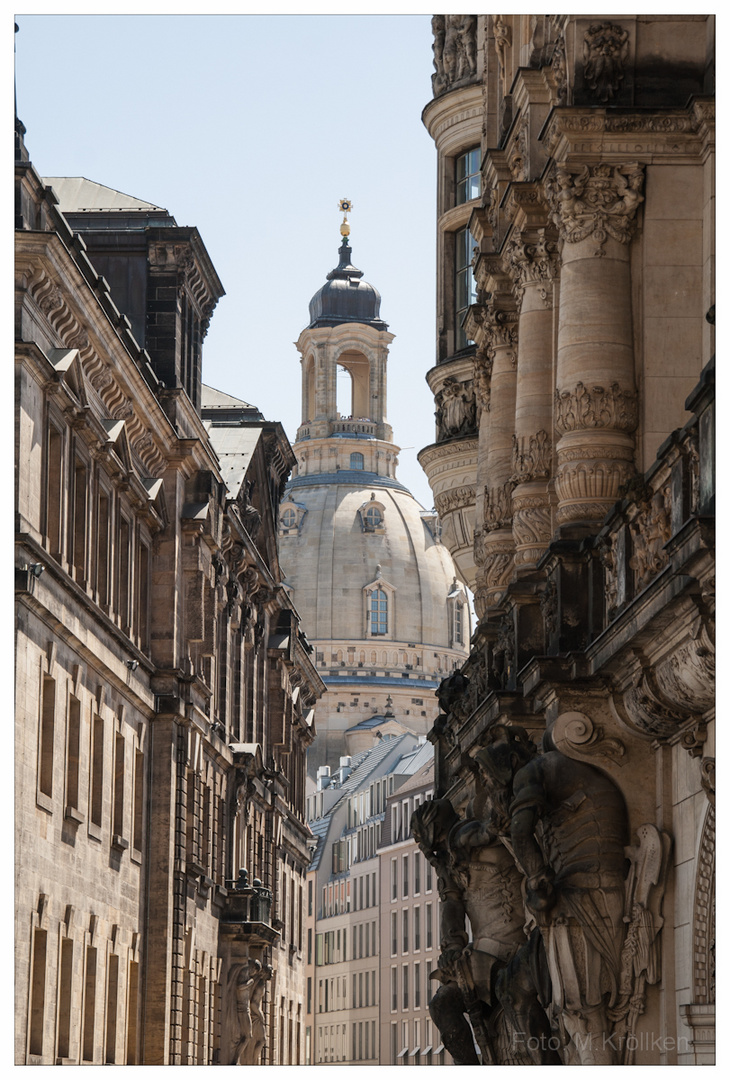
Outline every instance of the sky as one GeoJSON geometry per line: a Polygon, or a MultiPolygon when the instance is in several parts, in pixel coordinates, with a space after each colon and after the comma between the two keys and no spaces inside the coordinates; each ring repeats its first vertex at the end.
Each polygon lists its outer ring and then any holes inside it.
{"type": "Polygon", "coordinates": [[[436,152],[419,117],[430,99],[432,63],[430,15],[16,15],[15,63],[17,107],[31,161],[42,176],[81,176],[166,208],[180,225],[197,227],[226,292],[214,312],[203,350],[203,382],[256,405],[268,419],[281,421],[292,443],[301,419],[301,371],[295,341],[308,322],[308,302],[338,261],[341,198],[350,198],[352,260],[381,294],[381,315],[394,335],[388,367],[388,418],[401,451],[398,477],[427,509],[434,500],[415,455],[434,440],[434,402],[424,377],[435,361],[436,152]]]}

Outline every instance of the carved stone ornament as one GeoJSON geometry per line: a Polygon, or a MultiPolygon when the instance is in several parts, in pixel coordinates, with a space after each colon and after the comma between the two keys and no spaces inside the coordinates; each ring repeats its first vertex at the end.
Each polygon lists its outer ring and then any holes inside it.
{"type": "Polygon", "coordinates": [[[715,757],[704,757],[701,763],[701,781],[702,787],[705,792],[712,807],[715,805],[715,757]]]}
{"type": "Polygon", "coordinates": [[[435,398],[436,406],[437,442],[464,434],[473,434],[476,429],[476,403],[473,382],[462,382],[449,375],[435,398]]]}
{"type": "Polygon", "coordinates": [[[578,759],[584,756],[602,757],[611,762],[622,766],[626,750],[620,739],[605,737],[602,727],[595,725],[589,717],[579,712],[567,712],[558,716],[550,731],[550,736],[555,748],[570,757],[578,759]]]}
{"type": "Polygon", "coordinates": [[[465,507],[473,506],[475,501],[475,487],[470,486],[463,486],[444,492],[438,494],[434,500],[434,504],[439,516],[443,518],[446,514],[465,507]]]}
{"type": "Polygon", "coordinates": [[[489,412],[490,408],[492,360],[486,354],[486,350],[478,349],[473,362],[474,372],[473,382],[478,420],[483,411],[489,412]]]}
{"type": "MultiPolygon", "coordinates": [[[[640,827],[637,847],[630,849],[631,873],[626,879],[626,858],[629,835],[625,801],[614,781],[590,764],[575,760],[554,749],[540,754],[522,728],[497,722],[485,731],[482,747],[474,755],[481,799],[492,810],[486,820],[508,845],[523,879],[526,914],[538,926],[494,980],[496,998],[503,1006],[512,1032],[534,1033],[542,1008],[560,1037],[550,1042],[562,1064],[618,1064],[619,1049],[611,1037],[617,1022],[631,1033],[643,1003],[644,986],[659,978],[658,943],[667,846],[654,826],[640,827]]],[[[532,1064],[545,1064],[539,1037],[528,1040],[532,1064]]]]}
{"type": "Polygon", "coordinates": [[[557,100],[556,104],[561,105],[567,104],[567,71],[565,41],[564,35],[561,33],[556,42],[553,56],[551,62],[551,66],[557,100]]]}
{"type": "Polygon", "coordinates": [[[500,309],[490,303],[485,320],[485,334],[488,354],[493,361],[496,348],[508,348],[510,352],[510,360],[513,366],[516,366],[517,356],[518,330],[517,324],[518,316],[516,311],[500,309]]]}
{"type": "Polygon", "coordinates": [[[634,389],[622,389],[618,383],[611,383],[607,388],[598,385],[587,388],[583,382],[578,382],[574,390],[555,389],[555,428],[561,434],[582,429],[610,429],[615,431],[634,432],[638,422],[638,398],[634,389]]]}
{"type": "Polygon", "coordinates": [[[603,568],[604,586],[604,592],[606,604],[606,624],[611,620],[618,604],[618,581],[612,544],[609,538],[599,544],[599,558],[603,568]]]}
{"type": "Polygon", "coordinates": [[[476,77],[477,61],[477,15],[435,15],[432,19],[432,29],[434,36],[433,51],[435,72],[432,76],[432,91],[435,98],[450,89],[468,82],[476,77]]]}
{"type": "Polygon", "coordinates": [[[619,989],[618,999],[607,1012],[614,1025],[614,1040],[623,1048],[620,1064],[633,1065],[638,1041],[635,1034],[636,1024],[645,1008],[646,986],[658,983],[661,977],[661,940],[659,935],[664,923],[662,909],[672,838],[649,823],[640,826],[636,832],[637,843],[624,849],[631,865],[626,885],[626,900],[624,918],[626,928],[620,960],[619,989]]]}
{"type": "Polygon", "coordinates": [[[534,565],[545,551],[552,537],[552,521],[551,512],[546,496],[530,496],[519,498],[513,496],[513,512],[512,529],[516,547],[515,556],[515,565],[534,565]]]}
{"type": "Polygon", "coordinates": [[[599,104],[610,104],[619,91],[624,77],[624,66],[628,52],[628,31],[620,26],[607,22],[592,24],[585,33],[583,45],[584,77],[587,86],[599,104]]]}
{"type": "Polygon", "coordinates": [[[632,539],[633,553],[628,565],[635,571],[637,591],[643,589],[670,560],[664,548],[671,536],[671,502],[670,487],[668,483],[658,491],[651,493],[644,506],[643,510],[631,524],[630,528],[632,539]]]}
{"type": "Polygon", "coordinates": [[[512,33],[511,28],[501,15],[493,15],[492,23],[495,46],[499,65],[499,76],[502,86],[502,95],[508,94],[509,90],[507,72],[507,52],[512,48],[512,33]]]}
{"type": "Polygon", "coordinates": [[[540,429],[536,434],[520,439],[514,433],[512,441],[512,462],[513,474],[511,479],[515,483],[522,483],[533,480],[549,478],[551,472],[552,456],[552,442],[547,431],[540,429]]]}
{"type": "Polygon", "coordinates": [[[644,166],[634,162],[622,166],[600,163],[596,165],[572,166],[558,166],[555,175],[546,182],[546,192],[553,212],[552,216],[564,241],[574,244],[591,236],[597,246],[594,255],[605,255],[604,245],[609,236],[623,244],[629,244],[634,231],[637,207],[644,199],[643,192],[644,166]]]}
{"type": "Polygon", "coordinates": [[[513,181],[518,182],[526,180],[528,175],[529,145],[529,130],[527,118],[525,115],[519,120],[512,133],[507,153],[509,170],[513,181]]]}
{"type": "Polygon", "coordinates": [[[512,278],[516,299],[521,300],[526,286],[533,285],[543,286],[543,303],[548,299],[547,307],[552,303],[552,288],[548,289],[559,272],[559,261],[557,244],[544,236],[533,242],[524,242],[520,240],[510,241],[506,246],[503,257],[508,272],[512,278]]]}
{"type": "Polygon", "coordinates": [[[550,577],[547,582],[540,598],[540,607],[544,625],[546,639],[548,639],[556,633],[558,626],[558,602],[557,587],[554,578],[550,577]]]}
{"type": "Polygon", "coordinates": [[[490,488],[485,487],[484,494],[484,511],[483,528],[487,532],[510,527],[512,523],[512,508],[511,495],[514,484],[510,481],[506,481],[503,485],[490,488]]]}

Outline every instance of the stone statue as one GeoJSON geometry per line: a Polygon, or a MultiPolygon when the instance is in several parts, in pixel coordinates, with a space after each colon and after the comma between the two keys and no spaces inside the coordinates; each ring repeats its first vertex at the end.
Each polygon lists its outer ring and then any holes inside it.
{"type": "MultiPolygon", "coordinates": [[[[573,760],[554,750],[540,755],[522,728],[496,724],[487,732],[488,744],[474,755],[490,800],[501,814],[517,864],[525,877],[526,903],[539,928],[549,968],[552,1000],[551,1014],[568,1049],[566,1063],[617,1064],[616,1049],[610,1041],[611,1023],[608,1012],[618,1003],[624,923],[624,898],[628,828],[624,799],[612,781],[594,767],[573,760]]],[[[503,976],[497,985],[497,996],[509,1010],[510,978],[503,976]]]]}
{"type": "Polygon", "coordinates": [[[235,991],[235,1014],[238,1036],[234,1046],[230,1064],[235,1065],[247,1063],[246,1052],[250,1047],[252,1033],[251,996],[256,979],[256,964],[260,970],[261,966],[259,961],[247,962],[235,966],[231,973],[230,980],[235,991]]]}
{"type": "Polygon", "coordinates": [[[262,1008],[263,999],[267,984],[272,978],[273,970],[270,965],[259,965],[260,967],[251,995],[250,1007],[252,1030],[252,1049],[250,1061],[250,1065],[260,1065],[263,1052],[266,1046],[266,1023],[262,1008]]]}
{"type": "Polygon", "coordinates": [[[234,1043],[230,1064],[235,1065],[259,1065],[266,1042],[266,1026],[262,1008],[262,1003],[267,983],[272,978],[272,968],[268,965],[262,965],[258,959],[248,960],[235,966],[229,977],[229,984],[234,992],[231,999],[235,1009],[235,1018],[232,1027],[234,1043]]]}
{"type": "Polygon", "coordinates": [[[435,15],[432,19],[432,29],[434,36],[433,50],[435,71],[432,77],[432,88],[435,98],[453,86],[476,76],[477,60],[477,45],[476,41],[477,23],[477,15],[435,15]]]}
{"type": "MultiPolygon", "coordinates": [[[[441,908],[441,955],[434,975],[441,983],[430,1004],[430,1012],[447,1048],[457,1064],[479,1064],[473,1041],[475,1036],[485,1064],[531,1064],[532,1058],[516,1036],[515,1026],[493,993],[497,974],[505,968],[525,943],[521,876],[508,849],[501,843],[488,813],[485,818],[460,819],[447,799],[441,798],[425,803],[414,812],[411,825],[416,842],[436,870],[441,908]],[[467,939],[466,916],[472,929],[472,942],[467,939]]],[[[514,970],[511,981],[515,985],[522,978],[524,1006],[517,1021],[518,1030],[546,1046],[551,1036],[546,1015],[540,1004],[529,971],[514,970]]],[[[541,1063],[556,1064],[560,1059],[549,1050],[541,1063]]]]}

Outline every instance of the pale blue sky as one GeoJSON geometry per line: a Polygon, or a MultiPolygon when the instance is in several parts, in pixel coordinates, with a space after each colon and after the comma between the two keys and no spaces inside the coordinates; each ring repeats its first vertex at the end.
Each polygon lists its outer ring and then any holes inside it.
{"type": "Polygon", "coordinates": [[[388,416],[402,451],[398,476],[427,508],[433,499],[415,453],[434,439],[433,400],[423,377],[434,362],[436,154],[419,116],[430,98],[431,16],[197,15],[19,15],[16,39],[17,102],[31,159],[41,175],[79,175],[166,207],[181,225],[197,226],[226,291],[213,316],[204,348],[204,381],[257,405],[269,419],[280,419],[293,442],[300,415],[300,368],[294,342],[308,321],[308,301],[337,262],[341,197],[352,199],[352,259],[382,294],[381,314],[396,337],[390,351],[388,416]]]}

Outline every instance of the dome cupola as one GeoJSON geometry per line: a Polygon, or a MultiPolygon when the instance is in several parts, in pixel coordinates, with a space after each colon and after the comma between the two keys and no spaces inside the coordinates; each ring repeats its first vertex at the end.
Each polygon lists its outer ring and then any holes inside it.
{"type": "Polygon", "coordinates": [[[337,326],[343,323],[363,323],[382,330],[387,329],[387,325],[380,317],[380,294],[374,286],[363,280],[363,273],[351,263],[352,250],[348,238],[350,229],[346,214],[352,209],[349,200],[342,200],[339,207],[346,215],[340,230],[343,238],[339,251],[339,264],[327,276],[326,282],[315,294],[309,304],[310,321],[308,329],[337,326]]]}

